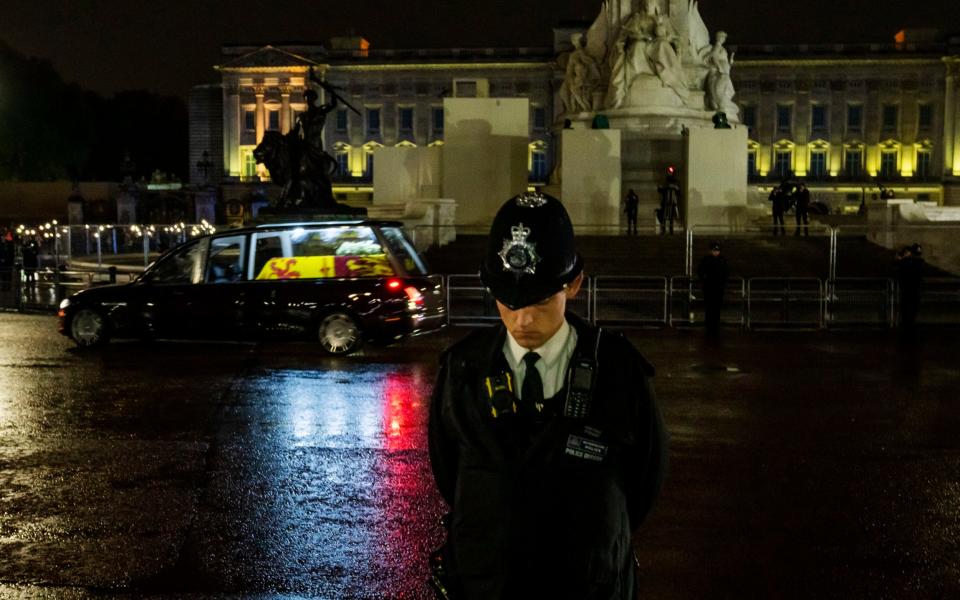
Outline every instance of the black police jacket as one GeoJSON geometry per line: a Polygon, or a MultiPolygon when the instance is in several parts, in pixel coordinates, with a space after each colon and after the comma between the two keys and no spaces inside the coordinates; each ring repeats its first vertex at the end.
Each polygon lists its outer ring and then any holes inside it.
{"type": "Polygon", "coordinates": [[[725,290],[728,276],[728,269],[726,259],[722,256],[715,256],[708,254],[703,257],[698,265],[697,274],[703,288],[712,292],[721,292],[725,290]]]}
{"type": "MultiPolygon", "coordinates": [[[[659,492],[667,463],[666,436],[650,382],[654,369],[622,335],[604,332],[599,337],[595,390],[588,418],[570,419],[560,414],[533,428],[515,416],[493,418],[484,381],[507,367],[502,351],[506,333],[502,326],[474,332],[445,352],[433,396],[429,428],[429,448],[435,480],[451,511],[446,551],[454,598],[491,600],[501,598],[633,599],[636,585],[631,536],[645,518],[659,492]]],[[[579,335],[574,357],[594,355],[595,329],[571,314],[566,316],[579,335]]]]}

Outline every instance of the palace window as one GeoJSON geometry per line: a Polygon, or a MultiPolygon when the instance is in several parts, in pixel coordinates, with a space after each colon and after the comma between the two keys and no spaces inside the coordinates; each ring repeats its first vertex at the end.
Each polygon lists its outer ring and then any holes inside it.
{"type": "Polygon", "coordinates": [[[455,89],[455,97],[466,98],[473,98],[477,97],[478,86],[476,81],[468,80],[461,80],[459,81],[455,81],[454,85],[455,89]]]}
{"type": "Polygon", "coordinates": [[[530,179],[539,182],[545,181],[547,176],[546,167],[546,151],[542,148],[534,148],[531,154],[531,166],[530,179]]]}
{"type": "Polygon", "coordinates": [[[792,149],[786,148],[788,149],[779,149],[775,150],[774,163],[774,172],[778,177],[783,178],[790,176],[792,173],[792,149]]]}
{"type": "Polygon", "coordinates": [[[886,178],[891,178],[897,175],[897,164],[898,154],[896,149],[884,149],[881,151],[880,172],[880,176],[886,178]]]}
{"type": "Polygon", "coordinates": [[[863,106],[860,104],[848,104],[847,109],[847,127],[848,131],[861,131],[863,124],[863,106]]]}
{"type": "Polygon", "coordinates": [[[752,131],[756,126],[756,106],[752,105],[746,105],[742,107],[742,113],[743,117],[742,122],[752,131]]]}
{"type": "Polygon", "coordinates": [[[368,178],[372,179],[374,174],[374,154],[372,151],[368,151],[366,155],[366,166],[364,174],[368,178]]]}
{"type": "Polygon", "coordinates": [[[754,147],[748,150],[747,163],[747,171],[748,177],[753,177],[757,176],[758,172],[757,167],[757,151],[754,147]]]}
{"type": "Polygon", "coordinates": [[[279,131],[280,127],[280,112],[277,110],[269,110],[267,114],[268,114],[268,122],[267,129],[273,131],[279,131]]]}
{"type": "Polygon", "coordinates": [[[346,176],[350,175],[349,160],[349,150],[344,149],[338,152],[336,156],[338,170],[338,174],[342,176],[346,176]]]}
{"type": "Polygon", "coordinates": [[[812,131],[825,131],[827,128],[827,109],[826,105],[816,104],[811,107],[811,127],[812,131]]]}
{"type": "Polygon", "coordinates": [[[844,168],[847,175],[853,179],[861,176],[863,168],[863,153],[861,147],[849,147],[845,149],[844,156],[844,168]]]}
{"type": "Polygon", "coordinates": [[[337,132],[342,133],[346,132],[348,128],[348,111],[345,109],[337,109],[336,115],[335,128],[337,132]]]}
{"type": "Polygon", "coordinates": [[[242,177],[248,179],[255,177],[257,174],[257,164],[255,156],[253,154],[253,148],[242,151],[243,164],[242,177]]]}
{"type": "Polygon", "coordinates": [[[898,121],[898,106],[896,105],[889,104],[882,107],[882,127],[884,131],[894,131],[897,129],[898,121]]]}
{"type": "Polygon", "coordinates": [[[245,110],[244,113],[244,127],[246,131],[256,131],[256,115],[255,111],[251,110],[245,110]]]}
{"type": "Polygon", "coordinates": [[[546,128],[546,110],[542,107],[533,107],[533,128],[536,130],[542,130],[546,128]]]}
{"type": "Polygon", "coordinates": [[[918,108],[918,125],[920,130],[931,130],[933,123],[933,106],[930,104],[920,104],[918,108]]]}
{"type": "Polygon", "coordinates": [[[414,124],[414,109],[410,107],[401,107],[398,112],[399,116],[399,128],[400,132],[409,134],[412,133],[414,124]]]}
{"type": "Polygon", "coordinates": [[[817,179],[820,179],[825,177],[827,173],[827,150],[823,148],[815,148],[811,150],[810,156],[809,173],[810,177],[817,179]]]}
{"type": "Polygon", "coordinates": [[[777,125],[777,130],[780,132],[790,132],[792,125],[792,106],[787,104],[777,105],[776,121],[777,125]]]}
{"type": "Polygon", "coordinates": [[[932,154],[930,150],[926,148],[922,148],[917,150],[916,166],[915,173],[917,177],[922,179],[931,176],[931,158],[932,154]]]}
{"type": "Polygon", "coordinates": [[[367,120],[367,131],[368,135],[378,136],[380,133],[380,109],[376,108],[368,108],[366,112],[367,120]]]}
{"type": "Polygon", "coordinates": [[[442,137],[444,130],[444,111],[442,107],[435,107],[431,109],[432,117],[432,123],[433,133],[435,137],[442,137]]]}

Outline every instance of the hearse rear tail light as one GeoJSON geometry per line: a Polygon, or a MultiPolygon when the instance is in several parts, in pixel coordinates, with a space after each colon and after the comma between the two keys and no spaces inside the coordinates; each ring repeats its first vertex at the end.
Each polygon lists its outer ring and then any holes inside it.
{"type": "Polygon", "coordinates": [[[408,298],[408,309],[414,310],[423,306],[423,297],[420,291],[415,286],[407,286],[404,290],[408,298]]]}

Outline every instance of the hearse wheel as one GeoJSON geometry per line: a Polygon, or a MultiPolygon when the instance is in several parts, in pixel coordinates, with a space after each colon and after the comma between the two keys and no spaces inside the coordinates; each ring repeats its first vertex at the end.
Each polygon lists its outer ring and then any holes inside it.
{"type": "Polygon", "coordinates": [[[352,317],[343,311],[336,311],[323,316],[319,326],[319,340],[324,350],[331,355],[346,355],[359,349],[362,344],[362,340],[360,328],[352,317]]]}
{"type": "Polygon", "coordinates": [[[106,320],[99,311],[89,308],[80,308],[72,317],[70,323],[70,336],[80,348],[88,348],[100,346],[109,341],[109,333],[106,320]]]}

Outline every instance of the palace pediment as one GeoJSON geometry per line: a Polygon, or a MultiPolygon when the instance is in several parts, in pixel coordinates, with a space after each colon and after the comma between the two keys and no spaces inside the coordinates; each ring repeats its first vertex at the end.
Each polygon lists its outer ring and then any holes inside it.
{"type": "Polygon", "coordinates": [[[268,45],[236,58],[216,67],[220,71],[249,71],[294,68],[304,68],[318,66],[319,63],[302,56],[268,45]]]}

